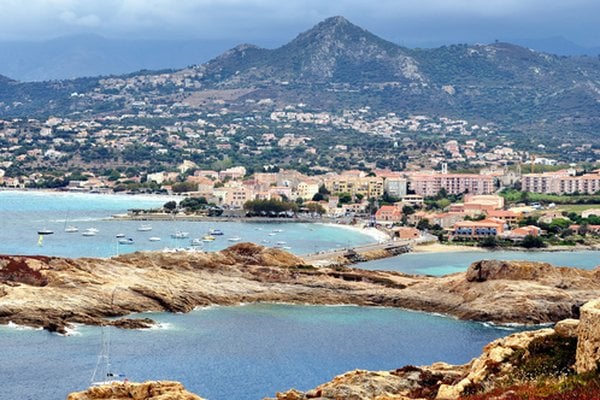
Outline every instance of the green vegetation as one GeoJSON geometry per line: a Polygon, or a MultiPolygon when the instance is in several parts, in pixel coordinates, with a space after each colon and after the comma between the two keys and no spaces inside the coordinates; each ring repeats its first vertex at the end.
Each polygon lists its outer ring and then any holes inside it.
{"type": "Polygon", "coordinates": [[[275,200],[255,200],[247,201],[244,205],[244,210],[246,210],[248,215],[253,216],[279,216],[283,214],[285,216],[290,216],[296,213],[298,209],[298,205],[294,202],[275,200]]]}

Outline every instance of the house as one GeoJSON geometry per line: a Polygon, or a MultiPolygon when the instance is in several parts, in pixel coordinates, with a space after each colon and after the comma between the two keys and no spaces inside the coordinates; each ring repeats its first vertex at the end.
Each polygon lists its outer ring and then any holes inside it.
{"type": "Polygon", "coordinates": [[[485,237],[496,236],[504,232],[504,223],[499,220],[490,218],[480,221],[461,221],[454,224],[452,235],[455,238],[464,238],[477,240],[485,237]]]}
{"type": "Polygon", "coordinates": [[[401,222],[402,214],[401,210],[394,206],[390,205],[382,205],[377,211],[375,215],[375,219],[377,223],[388,223],[401,222]]]}
{"type": "Polygon", "coordinates": [[[409,227],[397,227],[392,230],[394,238],[398,238],[402,240],[416,239],[420,238],[421,234],[419,230],[415,228],[409,227]]]}
{"type": "Polygon", "coordinates": [[[514,229],[508,233],[507,238],[515,240],[521,240],[527,236],[532,236],[536,237],[541,234],[541,230],[538,226],[529,225],[527,226],[521,227],[514,229]]]}
{"type": "Polygon", "coordinates": [[[487,217],[497,219],[503,221],[506,225],[515,226],[523,218],[523,214],[507,210],[492,210],[486,212],[487,217]]]}

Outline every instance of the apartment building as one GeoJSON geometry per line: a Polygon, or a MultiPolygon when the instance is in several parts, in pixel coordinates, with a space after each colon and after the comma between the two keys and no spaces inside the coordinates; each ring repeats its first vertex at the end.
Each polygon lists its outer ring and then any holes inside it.
{"type": "Polygon", "coordinates": [[[522,177],[522,190],[528,192],[548,194],[571,194],[575,193],[588,194],[594,194],[600,192],[600,171],[596,171],[576,177],[575,170],[561,170],[561,171],[533,174],[524,174],[522,177]]]}
{"type": "Polygon", "coordinates": [[[444,188],[447,194],[458,194],[469,193],[478,195],[491,194],[495,191],[494,177],[489,175],[467,174],[448,174],[432,172],[430,173],[412,173],[408,175],[409,183],[409,187],[417,194],[424,196],[434,196],[438,194],[444,188]]]}

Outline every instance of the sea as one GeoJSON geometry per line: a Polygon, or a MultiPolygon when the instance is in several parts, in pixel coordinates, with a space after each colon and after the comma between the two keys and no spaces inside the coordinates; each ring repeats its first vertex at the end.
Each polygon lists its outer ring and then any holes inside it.
{"type": "MultiPolygon", "coordinates": [[[[68,336],[12,325],[0,326],[0,399],[64,400],[69,392],[87,389],[102,352],[102,343],[108,339],[113,371],[125,374],[130,381],[161,380],[179,380],[190,390],[208,399],[257,400],[291,388],[307,390],[331,379],[339,374],[356,369],[391,370],[407,365],[423,365],[438,361],[463,364],[480,353],[484,345],[497,338],[531,327],[505,326],[457,320],[446,316],[389,308],[346,306],[312,306],[273,304],[250,304],[238,306],[201,308],[187,314],[147,313],[138,315],[159,321],[159,326],[149,330],[129,330],[83,326],[76,326],[68,336]]],[[[181,247],[180,240],[170,239],[170,234],[182,229],[189,232],[191,237],[197,237],[212,229],[220,229],[225,234],[209,244],[215,250],[231,245],[227,238],[234,235],[246,240],[266,244],[284,242],[297,254],[373,242],[374,238],[355,231],[324,224],[280,223],[223,223],[152,221],[152,232],[138,232],[140,222],[110,220],[111,215],[125,212],[131,208],[157,207],[165,203],[166,199],[154,197],[0,191],[0,253],[104,257],[131,251],[181,247]],[[115,238],[118,232],[134,238],[135,245],[117,245],[115,238]],[[52,229],[55,234],[45,236],[39,246],[38,229],[52,229]],[[91,237],[80,236],[86,228],[98,228],[98,235],[91,237]],[[63,229],[70,225],[77,226],[80,232],[67,234],[63,229]],[[149,236],[161,237],[161,242],[149,242],[149,236]]],[[[590,268],[596,265],[598,258],[594,252],[542,253],[514,252],[472,253],[410,254],[358,265],[367,268],[395,270],[412,273],[442,274],[466,269],[470,262],[483,258],[514,258],[547,260],[555,263],[590,268]]]]}

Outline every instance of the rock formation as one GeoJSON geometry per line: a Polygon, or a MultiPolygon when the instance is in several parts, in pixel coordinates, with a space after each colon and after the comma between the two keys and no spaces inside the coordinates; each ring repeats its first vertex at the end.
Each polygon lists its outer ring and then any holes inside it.
{"type": "MultiPolygon", "coordinates": [[[[329,400],[343,399],[364,400],[384,400],[425,399],[448,400],[461,398],[467,395],[478,393],[484,398],[504,399],[533,398],[530,388],[525,397],[507,395],[487,396],[490,391],[521,384],[534,385],[540,381],[549,381],[564,382],[565,376],[575,373],[575,361],[578,369],[583,365],[583,371],[587,372],[596,368],[600,317],[597,306],[600,300],[596,300],[585,305],[582,309],[582,315],[588,316],[589,309],[593,310],[593,323],[571,319],[561,321],[553,328],[521,332],[496,340],[485,346],[481,355],[465,365],[451,365],[440,363],[420,367],[408,366],[392,371],[354,371],[343,374],[326,383],[306,392],[297,391],[293,389],[284,393],[277,393],[273,400],[306,400],[310,399],[329,400]],[[594,353],[590,355],[590,349],[595,349],[594,353]]],[[[540,390],[546,395],[534,398],[544,398],[551,392],[540,390]]],[[[578,378],[577,383],[581,385],[582,380],[578,378]]],[[[563,384],[561,388],[569,388],[563,384]]]]}
{"type": "Polygon", "coordinates": [[[582,373],[597,370],[600,365],[600,299],[590,302],[581,307],[580,314],[580,321],[577,327],[578,343],[576,365],[577,372],[582,373]]]}
{"type": "Polygon", "coordinates": [[[66,400],[203,400],[202,398],[185,390],[181,383],[168,381],[151,381],[142,383],[123,382],[113,383],[101,386],[92,387],[84,391],[69,394],[66,400]]]}
{"type": "Polygon", "coordinates": [[[145,311],[188,312],[196,307],[216,304],[227,305],[255,302],[280,302],[304,304],[348,304],[397,307],[448,314],[464,319],[499,322],[544,323],[578,316],[579,306],[596,297],[600,288],[600,272],[553,266],[549,264],[518,261],[480,261],[472,264],[466,272],[441,277],[421,276],[385,271],[369,271],[345,267],[329,267],[317,268],[304,264],[303,260],[282,250],[266,248],[248,243],[241,243],[216,253],[170,253],[148,252],[129,254],[107,259],[12,256],[0,256],[0,323],[13,323],[45,328],[52,331],[65,332],[69,323],[108,324],[132,328],[149,327],[151,320],[105,319],[145,311]]]}

